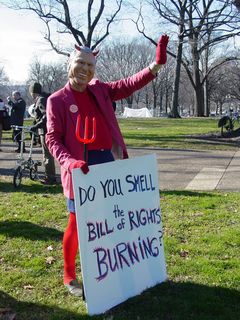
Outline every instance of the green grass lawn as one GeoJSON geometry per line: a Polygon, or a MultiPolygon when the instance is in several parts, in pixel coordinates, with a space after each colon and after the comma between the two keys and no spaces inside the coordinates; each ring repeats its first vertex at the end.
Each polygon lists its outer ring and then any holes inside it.
{"type": "MultiPolygon", "coordinates": [[[[220,128],[217,127],[218,120],[214,118],[186,118],[180,119],[162,118],[134,119],[128,118],[130,119],[118,119],[120,127],[124,137],[125,142],[128,147],[151,147],[158,148],[179,149],[208,150],[210,149],[215,150],[234,150],[240,147],[240,141],[216,141],[213,137],[220,136],[220,128]]],[[[8,132],[4,132],[3,139],[7,140],[11,140],[11,131],[8,132]]],[[[27,119],[24,124],[27,125],[31,125],[33,120],[27,119]]],[[[27,139],[29,140],[29,135],[27,135],[27,139]]]]}
{"type": "MultiPolygon", "coordinates": [[[[11,177],[0,176],[0,320],[11,320],[16,313],[16,320],[69,320],[86,319],[119,320],[234,320],[240,319],[240,269],[239,265],[240,231],[240,192],[213,192],[161,191],[160,202],[163,218],[165,252],[167,267],[168,281],[147,290],[137,297],[132,298],[103,315],[92,317],[88,316],[83,301],[68,294],[62,283],[63,270],[62,247],[62,237],[68,219],[64,197],[60,186],[44,186],[25,178],[20,189],[14,189],[11,177]]],[[[132,120],[119,120],[128,146],[152,146],[160,148],[215,148],[215,145],[202,143],[186,137],[187,135],[204,134],[218,131],[215,119],[166,119],[132,120]]],[[[217,145],[217,148],[238,148],[232,145],[217,145]]],[[[10,139],[10,133],[4,133],[5,139],[10,139]]]]}
{"type": "MultiPolygon", "coordinates": [[[[146,291],[141,295],[133,298],[104,315],[91,318],[96,319],[160,319],[165,320],[169,319],[226,320],[237,320],[240,314],[239,303],[240,270],[239,265],[240,230],[240,193],[169,191],[161,192],[161,206],[163,218],[165,251],[169,281],[146,291]]],[[[62,283],[63,264],[61,242],[67,219],[64,199],[60,186],[54,187],[46,187],[26,179],[18,191],[14,190],[10,178],[1,177],[0,184],[0,320],[2,311],[9,307],[9,312],[16,313],[19,320],[46,319],[50,320],[71,319],[90,319],[86,312],[85,304],[79,299],[68,294],[62,283]]]]}
{"type": "Polygon", "coordinates": [[[212,118],[192,118],[180,119],[158,118],[148,119],[119,119],[120,126],[127,146],[144,147],[169,148],[203,150],[207,149],[218,150],[232,150],[238,148],[240,144],[235,142],[231,142],[221,141],[220,143],[211,139],[211,136],[220,135],[220,130],[217,126],[217,120],[212,118]],[[198,136],[209,135],[208,139],[203,139],[198,136]]]}

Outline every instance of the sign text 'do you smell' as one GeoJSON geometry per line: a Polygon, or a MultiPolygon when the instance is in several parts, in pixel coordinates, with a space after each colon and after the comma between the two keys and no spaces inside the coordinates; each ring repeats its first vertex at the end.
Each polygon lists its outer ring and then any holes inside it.
{"type": "MultiPolygon", "coordinates": [[[[151,191],[155,190],[155,186],[153,185],[152,178],[152,174],[146,175],[141,174],[139,175],[133,175],[129,174],[125,177],[125,181],[130,188],[124,191],[129,192],[144,192],[151,191]]],[[[106,198],[116,196],[124,196],[122,184],[122,179],[118,178],[119,179],[107,179],[103,181],[99,180],[98,192],[101,192],[103,197],[106,198]]],[[[96,194],[96,189],[93,185],[89,185],[87,189],[81,188],[83,187],[78,187],[78,190],[80,202],[80,207],[87,201],[94,201],[96,194]]]]}
{"type": "Polygon", "coordinates": [[[74,170],[73,176],[75,201],[80,249],[81,266],[86,297],[86,301],[89,314],[97,314],[103,312],[127,299],[140,293],[145,289],[163,281],[167,279],[163,245],[162,223],[159,199],[158,176],[155,155],[150,155],[132,159],[123,160],[90,167],[90,171],[87,175],[83,175],[80,170],[74,170]]]}

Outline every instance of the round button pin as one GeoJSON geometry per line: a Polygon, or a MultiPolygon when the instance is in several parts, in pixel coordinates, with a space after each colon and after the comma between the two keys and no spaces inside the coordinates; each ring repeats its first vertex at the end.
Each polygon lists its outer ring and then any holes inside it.
{"type": "Polygon", "coordinates": [[[71,105],[70,107],[70,111],[73,113],[75,113],[79,110],[78,109],[77,105],[71,105]]]}

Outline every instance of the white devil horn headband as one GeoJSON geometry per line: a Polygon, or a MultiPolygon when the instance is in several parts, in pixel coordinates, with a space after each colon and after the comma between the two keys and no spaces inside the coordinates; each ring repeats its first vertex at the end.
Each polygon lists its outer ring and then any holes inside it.
{"type": "Polygon", "coordinates": [[[99,50],[93,51],[88,47],[84,46],[79,46],[75,44],[75,49],[80,52],[81,51],[88,53],[92,53],[96,58],[97,54],[98,56],[99,50]]]}

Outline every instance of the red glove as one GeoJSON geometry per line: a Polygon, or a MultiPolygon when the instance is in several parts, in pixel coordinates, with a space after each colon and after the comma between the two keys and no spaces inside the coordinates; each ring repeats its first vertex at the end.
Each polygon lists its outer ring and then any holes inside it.
{"type": "Polygon", "coordinates": [[[162,35],[159,40],[157,45],[156,52],[156,63],[162,65],[166,63],[167,59],[167,54],[166,50],[169,39],[170,38],[166,35],[162,35]]]}
{"type": "Polygon", "coordinates": [[[69,169],[72,173],[72,170],[76,168],[80,168],[84,174],[87,174],[89,172],[89,168],[87,163],[85,161],[79,160],[78,160],[74,161],[74,162],[70,164],[69,169]]]}

